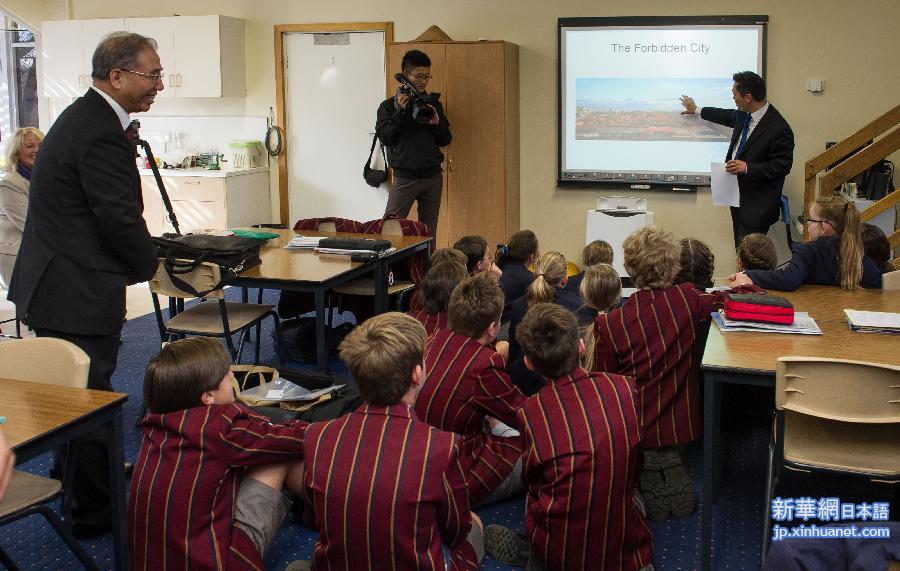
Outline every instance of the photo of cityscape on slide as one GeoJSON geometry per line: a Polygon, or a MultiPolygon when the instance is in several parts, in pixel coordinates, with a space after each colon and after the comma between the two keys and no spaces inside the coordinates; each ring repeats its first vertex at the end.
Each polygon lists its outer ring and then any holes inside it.
{"type": "Polygon", "coordinates": [[[733,130],[699,119],[699,107],[712,106],[729,109],[735,107],[731,96],[732,78],[576,78],[576,95],[575,140],[683,141],[729,142],[733,130]],[[684,94],[692,97],[698,105],[698,115],[682,115],[683,107],[678,100],[684,94]]]}

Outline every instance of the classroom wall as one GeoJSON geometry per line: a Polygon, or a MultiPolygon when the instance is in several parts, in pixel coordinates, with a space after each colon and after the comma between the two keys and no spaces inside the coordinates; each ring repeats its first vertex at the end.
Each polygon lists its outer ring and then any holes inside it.
{"type": "MultiPolygon", "coordinates": [[[[556,22],[558,17],[646,15],[766,14],[770,17],[767,73],[770,100],[787,117],[796,135],[795,165],[784,189],[796,214],[802,203],[804,161],[824,148],[825,141],[841,139],[897,103],[900,90],[900,55],[896,42],[896,25],[900,20],[900,3],[895,0],[818,0],[737,2],[730,0],[691,0],[677,5],[664,0],[644,0],[630,3],[586,1],[547,2],[543,0],[456,0],[442,4],[395,0],[347,0],[340,2],[253,0],[136,1],[74,0],[16,1],[3,3],[39,14],[38,6],[53,18],[63,17],[67,10],[76,19],[109,17],[223,14],[246,19],[247,100],[201,101],[206,114],[232,114],[238,110],[250,115],[265,115],[275,103],[273,28],[275,24],[370,21],[394,21],[395,41],[410,41],[434,23],[456,40],[501,39],[520,45],[521,183],[521,224],[536,231],[544,249],[557,249],[576,260],[584,243],[585,212],[596,205],[596,197],[611,191],[556,189],[556,22]],[[825,79],[825,93],[815,95],[804,90],[808,78],[825,79]]],[[[733,266],[730,220],[727,209],[712,206],[709,192],[681,194],[642,191],[640,195],[648,198],[658,224],[674,232],[677,237],[694,236],[710,244],[717,258],[717,276],[727,275],[733,266]]],[[[272,174],[273,204],[277,204],[277,171],[272,174]]]]}

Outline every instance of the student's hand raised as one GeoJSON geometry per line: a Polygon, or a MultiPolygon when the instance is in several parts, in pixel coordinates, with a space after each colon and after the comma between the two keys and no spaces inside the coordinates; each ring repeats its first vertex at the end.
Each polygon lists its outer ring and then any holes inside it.
{"type": "Polygon", "coordinates": [[[728,276],[729,286],[736,287],[746,285],[753,285],[752,279],[743,272],[739,272],[728,276]]]}
{"type": "Polygon", "coordinates": [[[680,102],[685,109],[681,114],[687,115],[696,113],[697,107],[695,101],[691,97],[686,95],[681,95],[680,102]]]}

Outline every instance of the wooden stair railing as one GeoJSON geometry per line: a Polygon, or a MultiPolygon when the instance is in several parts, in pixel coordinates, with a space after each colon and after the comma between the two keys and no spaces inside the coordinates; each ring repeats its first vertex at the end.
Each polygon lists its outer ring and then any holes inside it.
{"type": "MultiPolygon", "coordinates": [[[[900,129],[896,128],[900,123],[900,104],[893,108],[832,147],[807,161],[805,167],[804,214],[808,211],[809,205],[819,196],[830,196],[843,184],[900,148],[900,129]]],[[[900,192],[894,191],[877,201],[861,212],[861,219],[866,222],[900,203],[900,192]]],[[[894,231],[888,238],[893,250],[900,247],[900,231],[894,231]]],[[[808,231],[804,226],[804,238],[808,238],[808,231]]]]}

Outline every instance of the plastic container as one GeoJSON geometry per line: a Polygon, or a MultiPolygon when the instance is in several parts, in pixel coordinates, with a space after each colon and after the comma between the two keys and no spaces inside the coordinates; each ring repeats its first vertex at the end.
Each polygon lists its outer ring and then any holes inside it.
{"type": "Polygon", "coordinates": [[[231,164],[233,169],[241,169],[256,168],[260,166],[262,151],[262,143],[259,141],[243,140],[236,140],[229,143],[229,147],[231,154],[231,164]]]}

